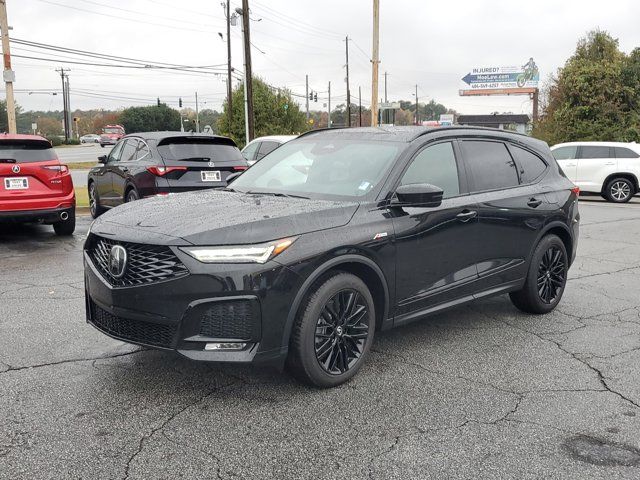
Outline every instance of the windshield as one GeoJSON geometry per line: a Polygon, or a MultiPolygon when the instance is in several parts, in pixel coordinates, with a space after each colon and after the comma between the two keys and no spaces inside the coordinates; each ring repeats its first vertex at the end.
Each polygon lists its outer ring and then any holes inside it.
{"type": "Polygon", "coordinates": [[[118,128],[104,128],[103,131],[103,133],[110,134],[122,134],[123,132],[123,130],[118,128]]]}
{"type": "Polygon", "coordinates": [[[312,137],[293,141],[285,144],[266,156],[234,181],[230,188],[236,191],[251,192],[278,193],[303,196],[311,198],[344,199],[354,199],[365,196],[380,184],[396,158],[405,145],[401,143],[353,139],[340,139],[327,135],[318,135],[312,137]]]}

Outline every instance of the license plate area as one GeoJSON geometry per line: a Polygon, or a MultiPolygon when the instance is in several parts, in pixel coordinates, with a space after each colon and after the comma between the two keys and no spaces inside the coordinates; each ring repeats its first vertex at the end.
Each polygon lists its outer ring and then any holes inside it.
{"type": "Polygon", "coordinates": [[[27,177],[9,177],[4,179],[4,186],[6,190],[24,190],[29,188],[29,183],[27,177]]]}
{"type": "Polygon", "coordinates": [[[221,180],[221,172],[219,171],[214,171],[204,170],[200,172],[201,174],[201,180],[204,182],[220,182],[221,180]]]}

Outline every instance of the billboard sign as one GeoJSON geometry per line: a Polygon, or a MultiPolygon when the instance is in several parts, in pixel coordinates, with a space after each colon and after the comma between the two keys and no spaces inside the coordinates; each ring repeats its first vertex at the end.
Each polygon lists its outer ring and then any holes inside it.
{"type": "Polygon", "coordinates": [[[474,68],[466,75],[462,79],[468,86],[470,90],[499,90],[510,89],[537,88],[539,81],[539,70],[532,57],[524,65],[518,66],[486,66],[474,68]]]}
{"type": "Polygon", "coordinates": [[[454,124],[454,115],[452,114],[442,114],[440,115],[439,124],[442,126],[450,126],[454,124]]]}

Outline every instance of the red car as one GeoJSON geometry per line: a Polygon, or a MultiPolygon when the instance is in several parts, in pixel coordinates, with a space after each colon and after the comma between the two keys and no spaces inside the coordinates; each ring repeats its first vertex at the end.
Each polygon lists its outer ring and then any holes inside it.
{"type": "Polygon", "coordinates": [[[0,221],[9,222],[40,222],[52,225],[57,235],[71,235],[75,229],[75,194],[69,168],[61,164],[50,142],[43,137],[32,135],[0,134],[0,221]]]}
{"type": "Polygon", "coordinates": [[[119,140],[125,136],[125,130],[123,126],[115,124],[117,125],[105,125],[102,129],[102,133],[99,140],[100,146],[104,148],[106,144],[107,145],[115,145],[119,140]]]}

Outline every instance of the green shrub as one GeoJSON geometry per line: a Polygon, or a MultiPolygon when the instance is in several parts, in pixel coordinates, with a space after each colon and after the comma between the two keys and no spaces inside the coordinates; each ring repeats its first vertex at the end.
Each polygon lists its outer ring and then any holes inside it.
{"type": "Polygon", "coordinates": [[[48,137],[47,140],[49,140],[54,147],[62,145],[63,143],[62,139],[56,136],[52,137],[48,137]]]}
{"type": "Polygon", "coordinates": [[[68,145],[79,145],[80,143],[81,142],[77,139],[70,139],[66,142],[64,142],[68,145]]]}

